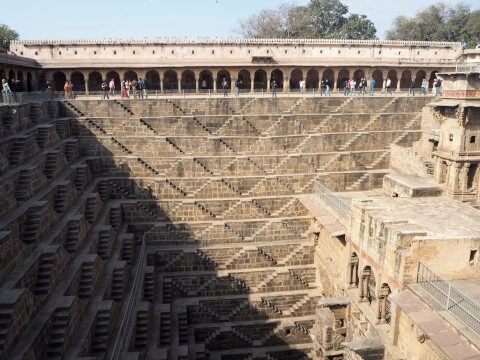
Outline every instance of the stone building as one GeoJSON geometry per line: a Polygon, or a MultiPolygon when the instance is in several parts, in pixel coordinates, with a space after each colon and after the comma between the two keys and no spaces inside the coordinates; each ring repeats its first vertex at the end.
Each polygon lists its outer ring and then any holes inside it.
{"type": "Polygon", "coordinates": [[[55,86],[68,78],[94,92],[100,78],[146,77],[162,94],[184,90],[199,91],[205,75],[212,91],[224,77],[245,79],[246,91],[267,90],[270,78],[283,79],[285,91],[294,91],[299,78],[305,78],[310,88],[318,87],[320,77],[330,77],[335,87],[344,77],[373,76],[381,86],[387,75],[403,87],[401,79],[443,77],[445,97],[282,97],[273,99],[250,95],[238,98],[166,97],[144,100],[99,100],[94,97],[0,105],[0,327],[0,359],[138,359],[283,360],[328,359],[479,359],[478,310],[479,244],[478,182],[474,142],[478,114],[473,90],[477,80],[471,59],[478,52],[462,53],[459,44],[374,41],[160,40],[133,41],[22,41],[13,43],[9,54],[0,54],[0,69],[10,78],[23,76],[34,90],[47,80],[55,86]],[[467,57],[469,72],[455,72],[457,58],[467,57]],[[472,196],[459,196],[465,186],[472,196]]]}
{"type": "Polygon", "coordinates": [[[128,41],[111,39],[81,41],[77,40],[36,41],[22,40],[12,41],[9,51],[19,58],[29,58],[39,65],[26,72],[14,65],[2,64],[0,58],[0,78],[8,78],[21,73],[25,82],[30,73],[33,88],[40,87],[48,80],[56,90],[61,91],[66,80],[72,80],[76,91],[99,91],[102,79],[114,79],[118,90],[121,81],[140,77],[147,80],[149,89],[165,93],[217,91],[222,88],[223,77],[227,80],[229,89],[233,90],[232,84],[237,79],[242,80],[242,91],[251,93],[270,90],[270,81],[274,77],[279,85],[279,91],[298,91],[300,80],[305,80],[307,89],[318,90],[320,81],[328,79],[333,92],[342,87],[345,79],[376,78],[376,88],[384,88],[387,76],[392,79],[392,89],[408,88],[412,78],[417,79],[418,87],[424,77],[432,84],[436,73],[451,70],[462,51],[460,43],[368,40],[256,39],[141,39],[128,41]]]}

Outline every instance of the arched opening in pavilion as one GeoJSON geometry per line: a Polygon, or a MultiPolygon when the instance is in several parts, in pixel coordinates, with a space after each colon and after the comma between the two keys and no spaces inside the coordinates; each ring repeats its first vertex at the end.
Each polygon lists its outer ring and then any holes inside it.
{"type": "Polygon", "coordinates": [[[223,92],[224,87],[223,84],[223,80],[225,79],[227,83],[226,87],[227,89],[231,89],[232,84],[231,83],[230,73],[229,72],[225,70],[221,70],[217,75],[217,92],[223,92]]]}
{"type": "Polygon", "coordinates": [[[112,79],[114,80],[115,88],[115,90],[121,90],[121,80],[119,75],[118,72],[114,71],[111,71],[107,74],[106,79],[107,83],[109,84],[112,79]]]}
{"type": "Polygon", "coordinates": [[[169,70],[165,72],[163,82],[164,88],[164,92],[178,92],[178,79],[177,74],[175,71],[169,70]]]}
{"type": "Polygon", "coordinates": [[[377,314],[377,318],[380,323],[385,323],[390,324],[391,320],[391,301],[389,297],[391,290],[387,283],[383,283],[380,288],[379,295],[379,301],[377,314]]]}
{"type": "Polygon", "coordinates": [[[383,76],[382,71],[381,71],[377,69],[373,72],[372,77],[375,81],[375,89],[379,89],[383,88],[383,76]]]}
{"type": "Polygon", "coordinates": [[[339,88],[339,89],[344,87],[344,83],[345,81],[350,79],[350,74],[348,70],[346,69],[342,69],[339,73],[338,75],[337,88],[339,88]]]}
{"type": "Polygon", "coordinates": [[[186,91],[187,92],[195,92],[196,88],[196,83],[195,74],[190,70],[186,70],[182,73],[181,82],[181,89],[186,91]]]}
{"type": "Polygon", "coordinates": [[[30,72],[27,72],[27,91],[33,91],[33,83],[32,76],[30,72]]]}
{"type": "Polygon", "coordinates": [[[204,91],[207,91],[213,89],[213,76],[211,72],[207,70],[203,70],[200,74],[200,78],[199,76],[200,82],[200,89],[204,91]]]}
{"type": "Polygon", "coordinates": [[[425,71],[421,70],[419,70],[416,75],[416,84],[420,87],[422,83],[423,79],[426,79],[426,75],[425,71]]]}
{"type": "Polygon", "coordinates": [[[365,74],[363,70],[359,69],[354,72],[353,78],[356,82],[358,87],[362,78],[365,78],[365,74]]]}
{"type": "Polygon", "coordinates": [[[307,89],[318,89],[319,83],[319,74],[317,70],[313,69],[312,69],[307,72],[306,83],[306,85],[305,85],[307,89]]]}
{"type": "Polygon", "coordinates": [[[391,70],[387,73],[387,77],[390,78],[391,82],[390,88],[391,90],[395,90],[397,87],[398,78],[397,77],[397,73],[395,70],[391,70]]]}
{"type": "Polygon", "coordinates": [[[328,83],[331,89],[333,89],[334,85],[334,74],[333,70],[329,69],[325,69],[327,70],[324,70],[322,78],[325,82],[326,85],[328,79],[328,83]]]}
{"type": "Polygon", "coordinates": [[[134,79],[138,81],[138,77],[136,72],[130,70],[126,72],[125,72],[124,76],[124,80],[127,81],[133,81],[134,79]]]}
{"type": "Polygon", "coordinates": [[[24,78],[22,70],[17,72],[17,77],[18,91],[19,91],[23,92],[25,87],[24,84],[24,78]]]}
{"type": "Polygon", "coordinates": [[[146,73],[146,82],[147,80],[146,86],[148,90],[159,90],[161,89],[160,82],[160,77],[158,72],[154,70],[151,70],[146,73]]]}
{"type": "Polygon", "coordinates": [[[241,81],[241,84],[239,84],[239,89],[241,90],[243,90],[241,89],[250,91],[251,87],[251,79],[250,72],[247,70],[244,69],[240,71],[238,75],[238,80],[241,81]]]}
{"type": "Polygon", "coordinates": [[[270,81],[271,81],[275,80],[277,84],[277,89],[283,89],[284,82],[283,73],[280,69],[276,69],[272,71],[270,81]]]}
{"type": "Polygon", "coordinates": [[[8,80],[6,76],[6,74],[5,70],[1,69],[0,70],[0,81],[3,79],[8,80]]]}
{"type": "Polygon", "coordinates": [[[256,71],[254,75],[254,89],[259,91],[268,89],[267,88],[267,76],[265,71],[261,69],[260,69],[256,71]]]}
{"type": "Polygon", "coordinates": [[[358,270],[359,260],[358,255],[354,251],[351,255],[349,263],[348,276],[348,286],[351,287],[358,287],[359,281],[359,275],[358,270]]]}
{"type": "Polygon", "coordinates": [[[303,74],[302,70],[298,69],[294,69],[291,73],[290,78],[290,82],[289,82],[291,91],[292,90],[299,89],[300,87],[300,81],[303,80],[303,74]]]}
{"type": "Polygon", "coordinates": [[[15,79],[16,79],[16,76],[14,71],[12,70],[10,70],[9,73],[9,80],[8,78],[9,82],[10,82],[15,79]]]}
{"type": "Polygon", "coordinates": [[[435,71],[432,71],[429,81],[429,88],[432,88],[434,80],[438,77],[436,75],[439,71],[437,70],[433,70],[435,71]]]}
{"type": "Polygon", "coordinates": [[[88,81],[88,91],[90,92],[97,91],[101,91],[101,85],[103,80],[101,75],[99,72],[95,71],[91,73],[90,73],[88,81]]]}
{"type": "Polygon", "coordinates": [[[85,79],[83,73],[79,72],[80,71],[76,71],[71,74],[72,90],[76,92],[81,91],[79,92],[84,92],[85,90],[85,79]]]}
{"type": "MultiPolygon", "coordinates": [[[[403,89],[407,89],[410,87],[412,79],[412,74],[410,70],[404,70],[402,73],[402,74],[400,82],[400,87],[403,89]]],[[[416,86],[419,86],[421,84],[416,84],[416,86]]]]}
{"type": "Polygon", "coordinates": [[[53,78],[53,84],[51,84],[54,91],[63,91],[66,80],[66,75],[62,72],[58,71],[54,73],[53,78]]]}

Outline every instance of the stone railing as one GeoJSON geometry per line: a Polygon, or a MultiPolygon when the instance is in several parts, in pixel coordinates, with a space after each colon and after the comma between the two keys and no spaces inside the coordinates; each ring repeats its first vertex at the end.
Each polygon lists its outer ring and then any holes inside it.
{"type": "Polygon", "coordinates": [[[12,45],[61,45],[116,44],[238,44],[321,44],[362,45],[390,45],[413,46],[440,46],[461,47],[461,43],[455,42],[439,42],[417,41],[383,40],[364,40],[342,39],[296,39],[264,38],[259,39],[251,38],[178,38],[170,37],[166,38],[117,39],[113,38],[106,39],[60,40],[14,40],[9,43],[12,45]]]}

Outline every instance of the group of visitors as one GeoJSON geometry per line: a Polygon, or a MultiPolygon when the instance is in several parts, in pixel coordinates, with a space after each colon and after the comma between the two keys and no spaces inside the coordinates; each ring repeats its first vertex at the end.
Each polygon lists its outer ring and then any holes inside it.
{"type": "MultiPolygon", "coordinates": [[[[441,80],[439,79],[435,79],[432,86],[432,94],[435,96],[440,96],[442,95],[440,91],[441,84],[441,80]]],[[[420,88],[420,93],[424,95],[427,95],[428,83],[426,79],[423,79],[420,88]]],[[[412,78],[411,83],[409,89],[409,95],[415,96],[416,79],[412,78]]]]}
{"type": "Polygon", "coordinates": [[[2,86],[0,90],[3,92],[3,101],[9,103],[11,103],[15,98],[15,93],[24,91],[23,90],[21,80],[11,79],[7,81],[6,79],[2,79],[2,86]]]}
{"type": "MultiPolygon", "coordinates": [[[[128,80],[123,80],[120,85],[120,94],[122,98],[129,98],[132,91],[133,93],[133,99],[139,99],[148,98],[147,83],[147,79],[141,80],[143,79],[139,77],[138,82],[135,77],[132,81],[128,80]]],[[[109,99],[109,96],[115,94],[115,82],[112,78],[107,85],[107,80],[103,80],[101,85],[102,93],[102,99],[109,99]]]]}

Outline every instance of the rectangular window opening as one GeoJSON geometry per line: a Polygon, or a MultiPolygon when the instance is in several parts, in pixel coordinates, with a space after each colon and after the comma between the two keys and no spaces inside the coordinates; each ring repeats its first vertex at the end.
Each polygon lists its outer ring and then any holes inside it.
{"type": "Polygon", "coordinates": [[[471,250],[470,252],[470,256],[469,260],[470,264],[473,264],[475,262],[477,253],[477,250],[471,250]]]}

